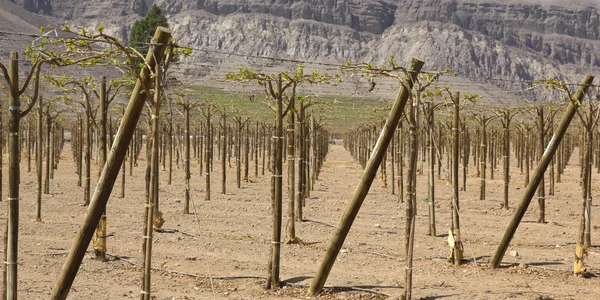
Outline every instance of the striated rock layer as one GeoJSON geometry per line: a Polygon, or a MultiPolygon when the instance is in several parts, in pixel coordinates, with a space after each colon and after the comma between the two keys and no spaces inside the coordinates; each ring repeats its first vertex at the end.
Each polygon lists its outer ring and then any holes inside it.
{"type": "Polygon", "coordinates": [[[182,74],[220,76],[243,63],[269,67],[278,63],[261,59],[227,55],[220,53],[225,52],[256,56],[267,56],[334,63],[365,60],[380,64],[386,62],[391,54],[396,54],[397,61],[404,62],[414,55],[427,61],[427,69],[450,68],[467,78],[500,77],[517,80],[547,77],[559,77],[570,80],[579,80],[582,73],[600,71],[600,13],[597,1],[579,0],[569,2],[554,0],[400,0],[129,0],[125,1],[109,0],[84,1],[64,0],[14,0],[13,2],[28,11],[46,16],[49,21],[91,27],[104,24],[108,32],[126,40],[131,26],[135,19],[144,15],[152,4],[157,4],[167,15],[177,43],[195,48],[194,54],[181,65],[182,74]]]}

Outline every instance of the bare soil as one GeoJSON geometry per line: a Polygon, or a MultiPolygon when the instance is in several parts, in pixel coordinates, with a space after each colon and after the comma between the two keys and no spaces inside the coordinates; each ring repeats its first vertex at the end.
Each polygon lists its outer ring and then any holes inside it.
{"type": "MultiPolygon", "coordinates": [[[[292,285],[273,292],[264,290],[272,227],[269,172],[255,178],[253,161],[250,170],[250,182],[243,182],[241,190],[235,186],[235,164],[227,169],[227,195],[220,194],[220,164],[215,160],[212,176],[212,199],[205,202],[204,177],[199,175],[197,161],[193,165],[192,184],[192,214],[183,215],[183,171],[174,167],[173,184],[167,185],[167,172],[161,171],[160,209],[165,217],[164,232],[154,233],[153,266],[161,269],[152,273],[153,293],[157,299],[308,299],[304,285],[309,285],[324,254],[329,240],[343,213],[361,174],[362,168],[341,145],[331,145],[322,173],[304,209],[305,222],[296,225],[297,235],[306,245],[282,245],[281,279],[292,285]],[[257,278],[225,278],[237,276],[257,278]]],[[[600,279],[593,275],[600,273],[600,255],[598,227],[594,226],[592,237],[593,245],[585,262],[592,278],[585,278],[572,275],[577,228],[581,203],[578,156],[575,152],[561,184],[557,183],[555,196],[547,196],[547,224],[536,223],[538,211],[535,198],[508,251],[518,251],[518,256],[505,255],[502,269],[492,270],[486,266],[522,194],[524,177],[515,166],[511,171],[511,209],[501,209],[502,182],[500,170],[495,170],[495,180],[488,180],[487,200],[479,201],[479,181],[471,164],[466,191],[460,194],[462,235],[465,249],[465,265],[453,267],[446,259],[450,251],[446,243],[451,220],[449,205],[451,190],[444,171],[437,181],[437,237],[427,236],[428,213],[426,175],[419,175],[417,231],[416,235],[413,298],[418,299],[600,299],[600,279]]],[[[386,188],[377,180],[373,185],[330,275],[327,285],[339,288],[327,289],[321,299],[367,299],[396,298],[403,294],[405,265],[404,248],[404,206],[391,191],[391,184],[386,188]],[[355,289],[365,289],[377,292],[359,291],[355,289]]],[[[26,156],[22,159],[19,250],[19,299],[48,299],[84,215],[83,188],[78,187],[70,144],[66,144],[59,166],[51,183],[51,194],[43,196],[43,222],[35,222],[36,171],[28,172],[26,156]]],[[[132,177],[127,173],[125,198],[120,198],[120,178],[107,207],[110,261],[106,262],[95,260],[92,251],[85,257],[68,299],[127,299],[139,297],[141,288],[141,254],[144,204],[144,175],[146,162],[141,160],[132,177]]],[[[3,179],[4,197],[8,190],[6,170],[3,179]]],[[[593,184],[593,196],[597,197],[600,185],[593,184]]],[[[92,179],[95,184],[98,169],[95,165],[92,179]]],[[[0,205],[5,212],[6,200],[0,205]]],[[[288,206],[284,201],[284,216],[288,206]]],[[[594,173],[596,183],[600,177],[594,173]]]]}

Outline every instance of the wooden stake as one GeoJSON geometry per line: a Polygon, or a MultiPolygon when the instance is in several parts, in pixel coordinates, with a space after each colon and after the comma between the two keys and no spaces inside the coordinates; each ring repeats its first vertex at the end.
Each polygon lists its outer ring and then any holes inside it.
{"type": "Polygon", "coordinates": [[[17,264],[18,244],[19,222],[19,199],[20,167],[19,162],[20,158],[19,143],[20,101],[19,97],[18,56],[18,52],[11,52],[9,66],[9,85],[10,95],[8,103],[9,107],[8,118],[9,116],[8,133],[9,167],[8,175],[9,179],[8,207],[7,241],[6,260],[4,263],[7,265],[7,295],[6,299],[17,300],[17,264]]]}
{"type": "MultiPolygon", "coordinates": [[[[107,157],[107,142],[106,138],[107,132],[107,110],[106,77],[102,76],[100,79],[100,113],[100,154],[99,171],[103,168],[107,157]]],[[[106,261],[106,211],[105,209],[98,224],[94,241],[95,257],[101,261],[106,261]]]]}
{"type": "MultiPolygon", "coordinates": [[[[435,110],[430,102],[428,102],[427,105],[428,114],[426,115],[428,127],[427,131],[428,133],[426,142],[428,157],[429,155],[428,162],[429,167],[428,170],[428,193],[429,215],[429,230],[428,232],[430,236],[436,236],[435,204],[435,175],[434,171],[435,163],[434,138],[435,140],[434,127],[434,116],[435,110]]],[[[392,176],[393,178],[393,171],[392,176]]]]}
{"type": "MultiPolygon", "coordinates": [[[[460,95],[457,91],[452,99],[453,103],[453,109],[452,142],[452,171],[451,169],[452,177],[452,201],[451,205],[452,211],[452,226],[450,234],[452,234],[452,244],[449,245],[452,247],[451,258],[454,265],[458,266],[462,263],[463,253],[463,246],[461,240],[460,230],[459,199],[459,180],[458,176],[459,172],[459,134],[460,118],[459,114],[460,108],[460,95]]],[[[483,165],[485,165],[485,160],[482,160],[483,165]]],[[[485,175],[485,171],[481,174],[485,175]]]]}
{"type": "Polygon", "coordinates": [[[211,184],[210,180],[211,164],[211,157],[212,153],[211,152],[212,148],[213,138],[211,131],[212,127],[210,123],[211,115],[210,110],[210,106],[207,107],[206,124],[206,137],[207,137],[205,145],[205,159],[206,167],[205,180],[206,188],[205,201],[209,201],[211,197],[211,184]]]}
{"type": "Polygon", "coordinates": [[[52,122],[50,114],[50,103],[48,103],[46,107],[46,133],[45,156],[45,163],[46,161],[45,172],[44,193],[49,195],[50,175],[50,154],[51,132],[51,127],[52,122]]]}
{"type": "Polygon", "coordinates": [[[183,106],[184,112],[184,149],[185,147],[184,154],[185,155],[184,162],[184,170],[185,174],[184,176],[185,192],[184,209],[183,214],[190,214],[189,206],[190,198],[190,162],[190,105],[189,100],[185,100],[184,107],[183,106]]]}
{"type": "Polygon", "coordinates": [[[373,154],[369,160],[358,185],[340,223],[335,231],[331,240],[324,258],[310,286],[309,291],[310,295],[316,295],[320,293],[334,264],[338,254],[368,192],[391,139],[398,124],[402,111],[403,111],[415,80],[424,63],[424,62],[417,59],[412,59],[409,69],[409,78],[405,78],[404,86],[401,87],[384,126],[379,139],[373,151],[373,154]]]}
{"type": "Polygon", "coordinates": [[[412,101],[407,118],[409,125],[409,154],[407,176],[406,184],[407,188],[406,215],[405,247],[406,253],[406,266],[405,270],[406,280],[405,293],[404,295],[406,300],[411,300],[412,296],[412,276],[414,240],[416,212],[416,185],[418,150],[418,122],[416,116],[419,101],[420,101],[419,93],[417,90],[417,97],[412,99],[412,101]]]}
{"type": "Polygon", "coordinates": [[[289,108],[287,130],[287,152],[288,174],[287,178],[288,182],[288,213],[287,236],[287,243],[296,243],[295,228],[295,215],[296,213],[295,208],[296,188],[295,183],[296,179],[295,168],[296,161],[295,122],[296,105],[295,104],[295,96],[293,92],[291,97],[290,97],[288,106],[289,108]]]}
{"type": "MultiPolygon", "coordinates": [[[[102,172],[79,232],[75,238],[71,249],[51,295],[51,299],[58,300],[66,299],[77,273],[100,218],[105,208],[121,166],[130,141],[135,130],[147,96],[145,89],[150,86],[151,81],[149,68],[145,67],[141,72],[138,80],[133,90],[114,143],[102,172]]],[[[149,67],[153,68],[156,62],[161,60],[165,46],[171,35],[169,30],[163,27],[158,27],[152,40],[153,45],[146,56],[146,60],[149,67]]]]}
{"type": "Polygon", "coordinates": [[[537,188],[541,181],[542,177],[567,130],[570,123],[577,111],[583,98],[594,78],[592,75],[585,75],[576,93],[570,101],[568,106],[558,126],[555,134],[546,148],[535,170],[532,178],[530,182],[527,186],[524,194],[496,250],[490,262],[490,268],[498,268],[507,249],[530,203],[537,188]]]}
{"type": "Polygon", "coordinates": [[[226,195],[226,162],[228,154],[227,150],[228,142],[227,135],[228,137],[227,118],[226,110],[224,107],[221,112],[221,116],[222,122],[221,126],[222,134],[222,148],[221,153],[222,151],[221,162],[221,172],[222,170],[221,179],[221,188],[222,186],[221,193],[226,195]]]}
{"type": "Polygon", "coordinates": [[[41,145],[43,144],[43,98],[40,96],[38,100],[38,108],[37,131],[36,164],[37,178],[37,189],[36,212],[36,221],[41,223],[41,211],[42,189],[42,149],[41,145]]]}
{"type": "Polygon", "coordinates": [[[273,136],[274,142],[273,172],[272,176],[273,194],[273,230],[271,255],[269,275],[270,280],[269,284],[271,288],[279,288],[280,280],[279,276],[280,268],[281,229],[282,219],[282,196],[283,142],[283,95],[282,78],[279,74],[276,87],[276,101],[275,135],[273,136]]]}

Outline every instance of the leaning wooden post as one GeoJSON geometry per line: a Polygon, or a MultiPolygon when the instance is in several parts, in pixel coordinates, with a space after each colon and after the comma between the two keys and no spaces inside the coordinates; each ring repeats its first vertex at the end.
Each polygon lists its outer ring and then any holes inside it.
{"type": "Polygon", "coordinates": [[[66,299],[93,235],[97,224],[104,210],[118,174],[130,141],[137,124],[147,96],[148,96],[143,87],[149,87],[151,83],[150,71],[147,67],[153,68],[157,61],[161,60],[165,46],[171,35],[169,30],[163,27],[158,27],[152,40],[152,45],[146,57],[147,65],[141,72],[133,91],[119,129],[105,165],[102,172],[83,221],[57,282],[50,299],[66,299]]]}
{"type": "Polygon", "coordinates": [[[10,90],[9,105],[8,143],[9,157],[9,170],[8,174],[9,178],[8,209],[7,236],[6,259],[5,263],[7,266],[7,294],[6,299],[17,300],[17,263],[18,243],[19,221],[19,199],[20,167],[19,162],[20,158],[19,145],[20,102],[19,95],[18,70],[18,52],[11,52],[9,66],[9,92],[10,90]]]}
{"type": "Polygon", "coordinates": [[[409,78],[405,78],[403,85],[399,90],[398,94],[383,128],[379,139],[367,164],[359,183],[356,188],[353,196],[338,226],[333,235],[324,258],[309,288],[309,293],[313,295],[320,293],[334,264],[338,254],[368,192],[391,139],[397,126],[401,115],[418,74],[423,66],[424,62],[414,58],[410,63],[409,72],[409,78]]]}
{"type": "Polygon", "coordinates": [[[531,180],[527,186],[524,194],[508,226],[506,231],[495,252],[490,262],[490,268],[498,268],[507,249],[519,225],[548,166],[551,160],[567,130],[569,125],[581,104],[583,98],[594,78],[592,75],[585,75],[577,91],[569,102],[569,104],[560,122],[554,135],[550,141],[543,154],[538,165],[535,170],[531,180]]]}

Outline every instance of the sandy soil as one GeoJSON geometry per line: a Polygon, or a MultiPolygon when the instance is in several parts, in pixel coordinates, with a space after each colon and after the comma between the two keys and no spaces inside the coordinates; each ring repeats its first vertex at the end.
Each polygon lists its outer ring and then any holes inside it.
{"type": "MultiPolygon", "coordinates": [[[[437,219],[438,237],[427,236],[426,175],[419,175],[419,201],[416,237],[413,296],[417,299],[600,299],[600,279],[593,277],[587,279],[571,275],[580,204],[579,169],[575,153],[562,182],[556,185],[556,195],[547,197],[547,224],[537,224],[537,204],[534,200],[509,249],[518,251],[518,257],[505,256],[505,267],[497,270],[488,269],[485,264],[493,252],[523,191],[523,177],[515,167],[512,171],[511,210],[501,209],[502,183],[500,172],[496,170],[496,179],[488,181],[488,200],[479,201],[479,180],[471,170],[466,192],[461,192],[461,224],[467,263],[459,267],[452,266],[444,258],[450,253],[446,243],[450,220],[449,200],[451,189],[445,180],[437,180],[437,219]]],[[[194,161],[192,179],[193,214],[183,215],[183,171],[175,168],[173,185],[167,185],[165,172],[161,173],[161,208],[167,221],[163,227],[170,233],[156,233],[153,248],[153,267],[205,276],[265,276],[270,244],[271,224],[269,174],[255,177],[251,163],[251,180],[240,189],[235,187],[235,166],[228,169],[228,194],[220,195],[220,165],[215,162],[212,178],[212,201],[204,201],[204,178],[200,176],[194,161]]],[[[68,143],[51,186],[51,194],[43,196],[43,222],[35,223],[35,172],[28,173],[25,158],[22,164],[19,273],[19,299],[48,299],[85,212],[82,188],[76,186],[75,168],[68,143]]],[[[328,286],[367,288],[396,298],[404,292],[404,204],[379,182],[375,182],[357,218],[327,282],[328,286]]],[[[141,161],[132,178],[127,176],[126,198],[117,198],[121,187],[116,187],[108,205],[108,248],[111,255],[123,258],[102,262],[93,259],[91,253],[86,256],[69,295],[69,299],[127,299],[140,297],[141,269],[133,264],[141,263],[141,252],[145,161],[141,161]]],[[[322,258],[333,230],[339,221],[361,173],[361,168],[340,145],[332,145],[321,175],[304,210],[305,222],[296,225],[298,235],[307,245],[282,245],[281,280],[296,284],[309,284],[322,258]]],[[[263,290],[264,278],[210,279],[157,271],[152,274],[153,292],[157,299],[308,299],[305,288],[290,286],[274,292],[263,290]]],[[[345,289],[326,290],[323,297],[334,299],[380,299],[382,295],[345,289]]],[[[585,263],[591,273],[600,273],[600,248],[593,246],[585,263]]],[[[597,245],[599,227],[593,226],[592,242],[597,245]]],[[[7,176],[5,170],[3,185],[5,198],[7,191],[7,176]]],[[[598,196],[600,185],[594,184],[593,197],[598,196]]],[[[93,183],[98,174],[94,166],[93,183]]],[[[0,203],[3,212],[6,201],[0,203]]],[[[596,183],[600,177],[594,174],[596,183]]]]}

